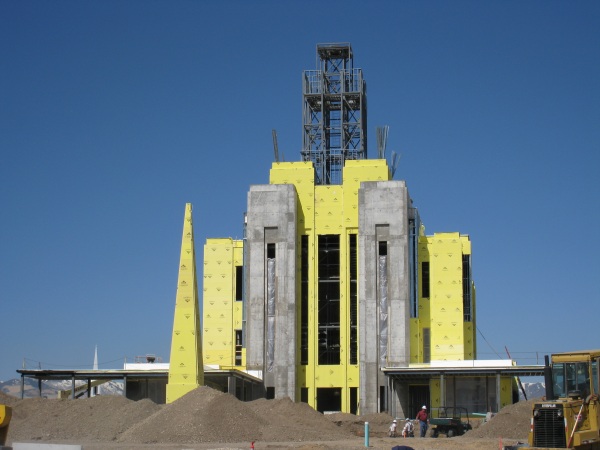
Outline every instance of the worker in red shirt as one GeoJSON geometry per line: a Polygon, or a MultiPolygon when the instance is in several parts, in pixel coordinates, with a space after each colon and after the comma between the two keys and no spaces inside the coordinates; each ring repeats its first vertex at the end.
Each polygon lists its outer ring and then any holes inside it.
{"type": "Polygon", "coordinates": [[[421,410],[417,413],[416,418],[419,422],[420,426],[420,437],[425,437],[428,426],[428,418],[427,409],[425,405],[423,405],[421,410]]]}

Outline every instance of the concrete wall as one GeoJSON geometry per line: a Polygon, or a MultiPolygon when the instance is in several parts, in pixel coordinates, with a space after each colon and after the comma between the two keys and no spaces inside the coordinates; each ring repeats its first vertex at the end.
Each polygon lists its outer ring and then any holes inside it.
{"type": "Polygon", "coordinates": [[[289,397],[295,400],[297,322],[295,301],[296,297],[296,247],[297,203],[296,191],[293,185],[259,185],[251,186],[248,196],[246,243],[247,247],[246,296],[247,303],[246,356],[246,367],[251,370],[263,370],[263,374],[265,387],[275,387],[275,398],[289,397]],[[266,336],[266,246],[271,243],[275,244],[276,254],[275,295],[276,299],[275,334],[275,358],[272,370],[267,372],[265,352],[266,336]]]}
{"type": "MultiPolygon", "coordinates": [[[[377,260],[378,250],[378,241],[385,240],[388,244],[388,309],[389,319],[387,353],[388,351],[387,366],[408,366],[410,355],[410,341],[409,330],[410,304],[408,246],[408,212],[409,196],[404,181],[384,181],[382,182],[362,182],[359,191],[359,227],[358,260],[361,283],[359,283],[360,399],[360,414],[378,413],[380,386],[386,386],[387,382],[380,370],[379,349],[379,296],[377,288],[378,270],[377,260]]],[[[388,410],[393,406],[388,404],[388,410]]]]}

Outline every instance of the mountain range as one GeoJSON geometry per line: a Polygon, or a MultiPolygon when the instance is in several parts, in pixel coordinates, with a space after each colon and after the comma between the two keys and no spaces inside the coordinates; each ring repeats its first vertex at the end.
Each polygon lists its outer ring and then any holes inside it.
{"type": "MultiPolygon", "coordinates": [[[[58,391],[66,390],[70,391],[73,383],[69,380],[49,380],[42,382],[42,389],[41,396],[44,398],[58,398],[58,391]]],[[[98,386],[98,395],[123,395],[123,381],[110,381],[98,386]]],[[[21,379],[12,379],[4,382],[0,382],[0,391],[6,394],[19,398],[21,397],[21,379]]],[[[40,393],[38,384],[35,380],[28,378],[24,379],[23,397],[26,398],[40,397],[40,393]]],[[[84,392],[82,397],[87,397],[87,392],[84,392]]],[[[77,382],[76,387],[84,383],[77,382]]]]}

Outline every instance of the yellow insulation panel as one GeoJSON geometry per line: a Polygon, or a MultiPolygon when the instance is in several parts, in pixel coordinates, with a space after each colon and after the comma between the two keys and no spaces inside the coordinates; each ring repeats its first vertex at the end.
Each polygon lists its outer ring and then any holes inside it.
{"type": "MultiPolygon", "coordinates": [[[[466,321],[463,300],[463,255],[469,255],[471,251],[471,244],[468,237],[455,232],[449,233],[436,233],[432,236],[420,236],[418,245],[420,290],[418,323],[411,324],[411,339],[420,339],[417,344],[411,342],[411,363],[423,362],[423,328],[430,328],[430,360],[459,360],[475,358],[475,329],[473,319],[466,321]],[[429,262],[429,297],[423,297],[423,281],[422,262],[429,262]]],[[[472,294],[474,306],[474,289],[472,294]]]]}
{"type": "Polygon", "coordinates": [[[208,365],[231,366],[235,365],[235,329],[241,329],[242,313],[242,302],[235,301],[236,271],[236,266],[241,266],[243,258],[243,243],[229,238],[221,238],[219,239],[207,239],[204,249],[203,327],[204,364],[208,365]]]}
{"type": "Polygon", "coordinates": [[[204,375],[202,361],[202,340],[199,317],[199,311],[192,215],[192,206],[189,202],[185,207],[184,222],[176,296],[168,380],[166,391],[166,402],[171,403],[195,388],[204,384],[204,375]]]}

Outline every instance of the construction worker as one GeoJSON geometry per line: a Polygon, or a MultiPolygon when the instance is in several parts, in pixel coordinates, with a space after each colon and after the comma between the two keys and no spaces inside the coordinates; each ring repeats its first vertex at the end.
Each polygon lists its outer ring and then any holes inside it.
{"type": "Polygon", "coordinates": [[[407,418],[403,429],[402,434],[404,438],[410,437],[414,437],[414,425],[411,419],[407,418]]]}
{"type": "Polygon", "coordinates": [[[391,424],[388,433],[389,437],[396,437],[397,435],[397,421],[398,420],[394,419],[391,424]]]}
{"type": "Polygon", "coordinates": [[[416,419],[419,421],[420,429],[420,436],[421,438],[425,437],[428,426],[428,418],[427,409],[425,405],[423,405],[421,410],[417,413],[416,419]]]}

